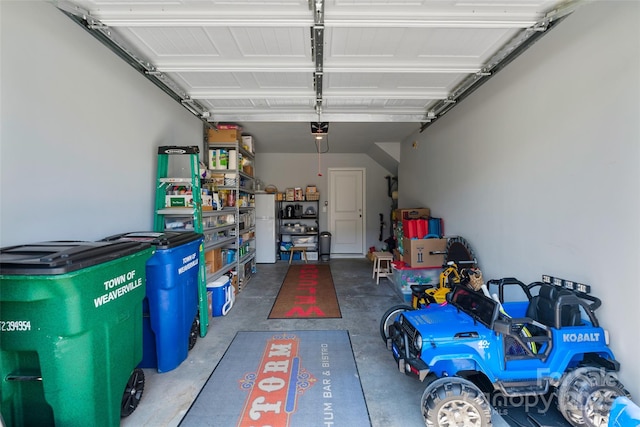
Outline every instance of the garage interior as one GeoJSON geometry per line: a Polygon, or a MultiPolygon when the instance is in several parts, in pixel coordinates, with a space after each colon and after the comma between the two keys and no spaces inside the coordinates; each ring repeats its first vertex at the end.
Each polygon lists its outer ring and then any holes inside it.
{"type": "MultiPolygon", "coordinates": [[[[47,240],[96,240],[111,234],[152,228],[157,146],[203,144],[203,124],[237,123],[256,140],[255,176],[280,189],[314,184],[326,196],[328,168],[361,168],[366,170],[365,240],[362,253],[335,254],[340,267],[351,261],[361,269],[367,247],[380,247],[378,213],[384,213],[389,235],[387,176],[397,177],[398,207],[430,207],[433,216],[444,218],[446,234],[464,236],[473,246],[486,279],[513,276],[530,283],[546,273],[592,285],[592,293],[604,300],[597,317],[611,335],[611,347],[621,364],[620,377],[633,396],[640,396],[640,367],[637,363],[640,290],[635,272],[640,254],[640,3],[619,1],[568,2],[528,1],[307,2],[294,0],[275,2],[120,1],[34,2],[6,1],[0,2],[0,116],[0,247],[47,240]],[[320,157],[309,123],[328,122],[327,149],[320,157]],[[130,49],[141,62],[117,55],[97,38],[107,35],[130,49]]],[[[395,419],[382,411],[373,425],[410,425],[421,417],[395,419]]],[[[277,276],[282,261],[275,266],[262,266],[246,293],[259,290],[261,268],[277,276]]],[[[397,298],[383,279],[375,292],[376,298],[397,298]]],[[[329,230],[326,214],[320,218],[320,230],[329,230]]],[[[215,322],[204,341],[216,339],[215,322]]],[[[417,387],[396,379],[399,389],[417,387]]],[[[388,374],[397,374],[388,354],[388,374]]],[[[345,290],[345,295],[357,299],[357,293],[345,290]]],[[[353,287],[364,294],[369,288],[353,287]]]]}

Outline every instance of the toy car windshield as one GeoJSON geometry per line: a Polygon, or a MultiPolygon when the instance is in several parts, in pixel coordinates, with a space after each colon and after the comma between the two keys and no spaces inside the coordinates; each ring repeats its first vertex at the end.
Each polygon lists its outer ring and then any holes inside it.
{"type": "Polygon", "coordinates": [[[498,311],[497,302],[480,293],[457,286],[455,286],[451,298],[450,303],[486,326],[490,328],[496,318],[498,311]]]}

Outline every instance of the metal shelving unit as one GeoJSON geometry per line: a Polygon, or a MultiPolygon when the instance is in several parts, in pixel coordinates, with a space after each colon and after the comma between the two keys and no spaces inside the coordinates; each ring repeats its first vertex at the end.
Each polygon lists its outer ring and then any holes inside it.
{"type": "Polygon", "coordinates": [[[278,221],[279,227],[278,231],[279,251],[280,259],[285,259],[285,256],[293,256],[292,252],[281,249],[283,244],[290,243],[295,244],[298,239],[304,239],[310,237],[315,237],[315,243],[306,245],[307,249],[307,256],[311,253],[315,253],[319,256],[318,252],[319,246],[319,200],[303,200],[301,201],[278,201],[278,210],[281,214],[278,221]],[[302,209],[302,214],[287,215],[287,205],[301,205],[302,209]],[[305,214],[306,210],[309,206],[313,207],[315,213],[312,215],[305,214]],[[316,230],[309,230],[312,226],[316,230]],[[299,224],[298,226],[289,224],[299,224]]]}
{"type": "MultiPolygon", "coordinates": [[[[213,211],[213,216],[217,212],[232,212],[235,217],[234,226],[227,229],[231,235],[215,246],[207,247],[205,243],[205,251],[219,247],[235,250],[235,262],[225,264],[221,269],[207,275],[207,283],[231,271],[237,273],[237,281],[238,291],[242,290],[248,283],[255,270],[255,211],[254,188],[254,177],[242,170],[242,159],[254,160],[253,154],[244,149],[240,143],[228,142],[206,142],[207,158],[210,159],[209,150],[224,150],[228,153],[235,153],[236,158],[228,164],[235,164],[236,168],[221,168],[213,167],[209,164],[209,172],[214,178],[204,180],[204,185],[212,188],[212,192],[219,194],[233,193],[234,206],[226,206],[220,211],[213,211]]],[[[217,197],[220,203],[229,205],[224,198],[217,197]]],[[[213,232],[219,232],[221,228],[216,228],[213,232]]],[[[204,216],[208,215],[205,210],[204,216]]]]}

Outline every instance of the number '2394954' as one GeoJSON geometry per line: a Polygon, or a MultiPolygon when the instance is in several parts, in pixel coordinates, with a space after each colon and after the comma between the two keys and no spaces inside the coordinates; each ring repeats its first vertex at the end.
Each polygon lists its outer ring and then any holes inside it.
{"type": "Polygon", "coordinates": [[[0,332],[26,331],[31,330],[31,322],[28,320],[20,320],[18,321],[0,321],[0,332]]]}

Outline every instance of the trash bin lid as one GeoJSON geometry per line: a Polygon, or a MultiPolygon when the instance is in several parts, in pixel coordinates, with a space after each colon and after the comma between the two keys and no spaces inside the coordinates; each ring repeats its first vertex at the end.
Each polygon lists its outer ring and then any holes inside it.
{"type": "Polygon", "coordinates": [[[135,232],[119,234],[107,237],[103,241],[115,241],[120,240],[138,242],[146,242],[156,247],[156,249],[163,250],[183,245],[197,240],[203,237],[203,235],[199,233],[189,231],[185,232],[171,231],[166,231],[162,232],[135,232]]]}
{"type": "Polygon", "coordinates": [[[0,248],[0,274],[21,275],[52,275],[68,273],[124,257],[150,248],[150,244],[142,242],[129,242],[125,241],[109,242],[62,241],[51,241],[0,248]]]}
{"type": "Polygon", "coordinates": [[[323,237],[331,236],[331,233],[327,231],[324,231],[320,233],[320,236],[323,237]]]}

